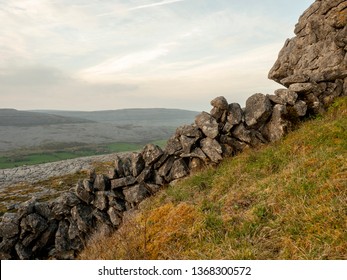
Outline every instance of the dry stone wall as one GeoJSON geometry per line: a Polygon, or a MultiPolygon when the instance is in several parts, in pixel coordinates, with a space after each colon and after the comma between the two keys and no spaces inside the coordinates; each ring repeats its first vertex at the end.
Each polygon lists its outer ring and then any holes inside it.
{"type": "Polygon", "coordinates": [[[297,122],[312,114],[319,113],[338,96],[347,95],[346,81],[346,31],[346,1],[317,1],[304,13],[296,27],[297,37],[287,41],[268,77],[283,84],[286,88],[276,90],[273,94],[268,95],[257,93],[249,97],[243,110],[238,103],[229,103],[222,95],[211,101],[212,108],[210,112],[203,112],[197,115],[193,124],[181,126],[169,140],[164,150],[152,144],[147,144],[141,152],[114,157],[114,168],[107,174],[97,174],[92,170],[86,179],[77,183],[75,187],[55,200],[47,202],[39,202],[34,199],[28,201],[21,205],[16,213],[5,213],[0,224],[0,259],[73,259],[81,251],[92,234],[99,230],[105,235],[117,229],[121,225],[124,212],[136,207],[143,200],[173,181],[178,180],[208,165],[217,165],[223,158],[233,156],[247,149],[278,140],[291,130],[297,122]]]}

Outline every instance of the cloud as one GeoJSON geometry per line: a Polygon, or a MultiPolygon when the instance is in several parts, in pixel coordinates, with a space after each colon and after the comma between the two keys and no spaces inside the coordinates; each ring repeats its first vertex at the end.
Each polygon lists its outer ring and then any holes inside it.
{"type": "Polygon", "coordinates": [[[186,0],[166,0],[168,1],[163,1],[150,4],[142,5],[134,7],[129,9],[131,12],[131,10],[135,10],[149,8],[159,6],[171,4],[179,2],[182,2],[186,0]]]}
{"type": "Polygon", "coordinates": [[[86,80],[90,82],[111,82],[115,80],[117,74],[123,74],[132,69],[150,62],[168,54],[171,48],[176,44],[171,43],[169,44],[163,44],[156,48],[143,51],[132,53],[119,57],[114,57],[94,66],[85,69],[79,72],[77,75],[80,78],[86,80]]]}

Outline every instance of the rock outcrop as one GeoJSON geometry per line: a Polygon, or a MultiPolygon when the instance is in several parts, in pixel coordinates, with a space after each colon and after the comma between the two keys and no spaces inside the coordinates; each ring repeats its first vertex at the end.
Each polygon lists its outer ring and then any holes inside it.
{"type": "MultiPolygon", "coordinates": [[[[346,94],[347,88],[347,58],[346,54],[347,48],[347,1],[343,0],[317,0],[306,10],[300,18],[294,30],[296,37],[287,40],[279,55],[278,59],[270,71],[269,78],[287,87],[290,91],[298,94],[298,99],[304,101],[308,106],[308,110],[312,113],[318,113],[332,103],[335,98],[342,94],[346,94]]],[[[303,113],[299,107],[299,111],[303,113]]]]}
{"type": "Polygon", "coordinates": [[[296,28],[297,37],[287,41],[268,77],[282,84],[288,88],[276,90],[272,95],[257,93],[249,97],[243,110],[239,104],[229,103],[222,95],[211,101],[212,108],[210,112],[203,112],[197,116],[193,124],[181,126],[169,140],[165,149],[148,143],[141,152],[114,157],[114,168],[107,175],[97,174],[91,170],[86,179],[77,183],[75,187],[55,200],[47,202],[39,202],[33,199],[21,205],[16,213],[5,213],[0,224],[0,255],[2,259],[45,259],[49,258],[64,259],[73,259],[85,245],[87,240],[97,231],[101,231],[106,235],[120,226],[124,212],[135,208],[142,200],[155,193],[164,186],[184,177],[207,165],[217,165],[223,158],[232,156],[244,150],[278,140],[291,130],[297,122],[314,113],[318,113],[331,103],[333,99],[346,93],[346,35],[346,1],[318,0],[302,16],[296,28]]]}

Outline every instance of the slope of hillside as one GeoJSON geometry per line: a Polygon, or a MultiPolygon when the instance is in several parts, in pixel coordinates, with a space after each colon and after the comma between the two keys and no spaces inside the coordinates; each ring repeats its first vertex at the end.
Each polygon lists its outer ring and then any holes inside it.
{"type": "Polygon", "coordinates": [[[19,127],[32,126],[46,125],[57,124],[63,124],[86,123],[90,123],[94,122],[94,121],[72,116],[71,117],[67,116],[63,116],[46,113],[33,112],[14,110],[16,109],[0,109],[0,126],[21,126],[19,127]]]}
{"type": "Polygon", "coordinates": [[[142,203],[139,210],[128,216],[123,225],[116,233],[109,237],[95,235],[89,245],[80,255],[79,259],[347,259],[347,253],[347,110],[347,97],[336,100],[329,112],[305,123],[297,130],[278,142],[256,150],[249,150],[233,158],[224,160],[218,168],[210,168],[194,175],[173,186],[168,187],[142,203]]]}

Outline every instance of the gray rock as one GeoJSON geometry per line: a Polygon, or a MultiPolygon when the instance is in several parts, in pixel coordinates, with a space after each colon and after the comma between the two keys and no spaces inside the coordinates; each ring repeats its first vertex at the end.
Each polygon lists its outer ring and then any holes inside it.
{"type": "Polygon", "coordinates": [[[288,87],[292,84],[297,83],[304,83],[309,81],[309,76],[308,76],[304,74],[296,74],[292,75],[282,79],[280,82],[282,84],[287,87],[288,87]]]}
{"type": "Polygon", "coordinates": [[[94,197],[92,193],[85,189],[85,188],[84,184],[80,181],[79,181],[76,186],[75,189],[75,193],[77,197],[86,203],[89,204],[93,201],[94,197]]]}
{"type": "Polygon", "coordinates": [[[108,211],[107,212],[109,216],[110,220],[114,226],[119,226],[121,224],[122,220],[122,216],[120,212],[114,207],[110,207],[108,211]]]}
{"type": "Polygon", "coordinates": [[[74,239],[80,235],[80,231],[77,224],[77,221],[72,219],[69,219],[69,223],[68,234],[69,239],[72,240],[74,239]]]}
{"type": "Polygon", "coordinates": [[[192,124],[190,125],[185,125],[181,126],[176,129],[176,135],[178,136],[183,135],[189,137],[197,138],[201,138],[202,137],[202,133],[196,124],[192,124]]]}
{"type": "Polygon", "coordinates": [[[238,125],[237,126],[234,130],[233,129],[232,135],[236,138],[246,143],[251,143],[252,139],[251,136],[251,132],[245,128],[244,124],[242,123],[238,125]]]}
{"type": "Polygon", "coordinates": [[[111,189],[121,188],[123,187],[132,185],[136,183],[136,178],[132,176],[127,176],[122,178],[111,180],[111,189]]]}
{"type": "Polygon", "coordinates": [[[34,208],[35,213],[36,213],[41,216],[47,220],[52,219],[52,211],[50,207],[48,202],[36,202],[34,208]]]}
{"type": "Polygon", "coordinates": [[[124,195],[127,202],[132,205],[136,205],[144,199],[150,195],[144,184],[139,184],[134,186],[125,188],[123,190],[124,195]]]}
{"type": "Polygon", "coordinates": [[[2,238],[2,240],[0,243],[0,259],[2,260],[6,260],[13,259],[14,257],[13,253],[13,249],[18,240],[18,237],[14,237],[12,238],[2,238]]]}
{"type": "Polygon", "coordinates": [[[55,235],[55,250],[58,252],[65,252],[70,250],[70,244],[68,236],[69,224],[67,220],[63,220],[59,222],[58,228],[55,235]]]}
{"type": "Polygon", "coordinates": [[[246,102],[245,115],[245,121],[247,125],[248,126],[254,128],[258,128],[262,126],[271,115],[272,111],[272,106],[270,101],[268,97],[260,93],[257,93],[248,98],[246,102]]]}
{"type": "Polygon", "coordinates": [[[33,253],[41,259],[43,259],[47,257],[49,247],[54,245],[54,237],[56,233],[58,226],[58,222],[53,220],[49,223],[47,228],[40,236],[36,241],[32,249],[33,253]]]}
{"type": "Polygon", "coordinates": [[[167,176],[168,178],[168,182],[185,177],[186,176],[189,174],[189,169],[187,165],[184,160],[185,159],[179,159],[175,160],[170,171],[169,175],[167,176]]]}
{"type": "Polygon", "coordinates": [[[300,100],[298,102],[297,101],[293,107],[296,112],[297,116],[301,117],[306,115],[307,109],[307,105],[304,101],[300,100]]]}
{"type": "Polygon", "coordinates": [[[217,122],[221,121],[223,114],[227,111],[216,107],[213,107],[210,112],[210,114],[217,122]]]}
{"type": "Polygon", "coordinates": [[[249,147],[249,145],[243,142],[236,140],[236,139],[226,135],[222,135],[220,139],[221,144],[226,144],[232,147],[235,153],[240,152],[241,152],[245,149],[249,147]]]}
{"type": "Polygon", "coordinates": [[[165,149],[165,153],[167,153],[169,155],[175,155],[181,152],[182,150],[181,142],[180,141],[177,137],[178,136],[174,135],[168,139],[167,144],[165,149]]]}
{"type": "Polygon", "coordinates": [[[78,206],[74,206],[71,210],[71,215],[74,221],[76,221],[78,229],[83,232],[86,233],[88,233],[92,228],[92,217],[91,212],[92,214],[92,208],[88,206],[82,205],[76,205],[78,206]]]}
{"type": "Polygon", "coordinates": [[[20,218],[24,216],[26,216],[32,213],[34,213],[35,209],[35,205],[37,202],[36,198],[34,197],[31,198],[31,199],[19,205],[18,210],[17,212],[20,218]]]}
{"type": "MultiPolygon", "coordinates": [[[[345,1],[333,1],[323,0],[321,1],[315,1],[305,12],[300,18],[298,23],[295,28],[296,37],[287,41],[281,51],[276,62],[269,73],[269,78],[281,83],[286,86],[290,86],[297,83],[332,81],[343,77],[346,71],[345,52],[346,43],[338,37],[341,30],[346,26],[346,22],[344,14],[346,3],[345,1]]],[[[306,92],[307,88],[299,88],[300,92],[306,92]]]]}
{"type": "Polygon", "coordinates": [[[202,148],[195,148],[191,153],[185,154],[181,154],[181,157],[184,158],[198,158],[204,161],[208,160],[206,155],[201,149],[202,148]]]}
{"type": "Polygon", "coordinates": [[[19,216],[15,213],[4,213],[3,217],[2,215],[2,220],[0,224],[0,237],[9,239],[16,236],[18,233],[19,235],[19,216]]]}
{"type": "Polygon", "coordinates": [[[108,206],[108,193],[110,192],[104,191],[98,191],[96,192],[95,193],[95,197],[92,203],[94,206],[102,211],[106,209],[108,206]]]}
{"type": "Polygon", "coordinates": [[[143,158],[141,153],[133,153],[132,156],[132,166],[133,176],[136,177],[142,172],[145,167],[145,162],[143,158]]]}
{"type": "Polygon", "coordinates": [[[32,251],[28,248],[24,246],[21,242],[17,242],[15,246],[15,250],[20,260],[27,260],[31,259],[32,255],[32,251]]]}
{"type": "Polygon", "coordinates": [[[96,177],[95,181],[93,186],[96,191],[102,191],[109,190],[110,185],[108,177],[102,174],[98,174],[96,177]]]}
{"type": "Polygon", "coordinates": [[[141,173],[136,179],[137,182],[139,183],[144,182],[150,179],[153,173],[153,169],[152,166],[146,166],[141,173]]]}
{"type": "Polygon", "coordinates": [[[201,140],[201,148],[204,153],[209,157],[212,162],[217,163],[221,161],[222,159],[222,149],[219,143],[214,139],[208,138],[203,138],[205,139],[201,140]]]}
{"type": "Polygon", "coordinates": [[[88,169],[87,172],[88,180],[93,184],[96,178],[96,173],[94,168],[90,168],[92,169],[88,169]]]}
{"type": "Polygon", "coordinates": [[[165,178],[166,178],[166,177],[169,173],[172,167],[175,160],[176,159],[172,156],[170,156],[163,165],[159,168],[158,173],[161,176],[165,178]]]}
{"type": "Polygon", "coordinates": [[[213,139],[217,137],[219,133],[219,127],[217,121],[209,114],[205,112],[201,112],[195,119],[195,122],[197,125],[207,137],[209,137],[213,139]]]}
{"type": "Polygon", "coordinates": [[[69,192],[64,192],[60,197],[56,199],[56,203],[65,204],[71,207],[75,206],[81,203],[81,201],[75,194],[75,193],[68,191],[69,192]]]}
{"type": "Polygon", "coordinates": [[[132,175],[133,172],[132,172],[131,168],[132,164],[131,159],[129,155],[128,155],[121,158],[120,156],[116,156],[115,159],[115,169],[117,173],[117,176],[115,177],[124,177],[132,175]]]}
{"type": "MultiPolygon", "coordinates": [[[[112,207],[116,209],[117,211],[122,212],[126,210],[125,206],[125,202],[124,200],[119,198],[115,196],[110,196],[108,197],[109,201],[109,207],[112,207]]],[[[124,198],[124,195],[123,196],[124,198]]]]}
{"type": "Polygon", "coordinates": [[[289,88],[290,91],[293,91],[297,93],[305,93],[313,91],[317,87],[312,83],[295,83],[290,85],[289,88]]]}
{"type": "Polygon", "coordinates": [[[210,102],[212,106],[218,108],[222,110],[227,110],[228,108],[228,103],[224,96],[220,96],[218,97],[217,97],[210,102]]]}
{"type": "Polygon", "coordinates": [[[243,114],[241,107],[238,103],[231,103],[230,105],[229,103],[227,121],[233,126],[241,123],[243,114]]]}
{"type": "Polygon", "coordinates": [[[280,103],[279,101],[278,104],[284,105],[288,104],[293,106],[295,103],[298,97],[298,95],[296,92],[286,89],[279,89],[275,91],[275,95],[280,99],[280,103]]]}
{"type": "Polygon", "coordinates": [[[157,170],[163,165],[170,155],[165,151],[164,150],[164,154],[161,157],[153,166],[154,170],[157,170]]]}
{"type": "Polygon", "coordinates": [[[162,149],[158,146],[153,144],[147,144],[144,148],[142,152],[142,155],[146,165],[147,166],[154,164],[157,160],[158,161],[163,154],[163,153],[162,149]]]}
{"type": "Polygon", "coordinates": [[[182,152],[185,153],[189,153],[194,145],[198,139],[199,138],[195,138],[184,136],[186,135],[181,135],[180,138],[180,140],[182,148],[182,152]]]}
{"type": "Polygon", "coordinates": [[[278,140],[282,138],[288,131],[289,126],[289,122],[283,116],[287,113],[286,106],[278,104],[274,106],[274,108],[273,113],[270,121],[266,124],[262,130],[262,133],[268,141],[273,142],[278,140]]]}

